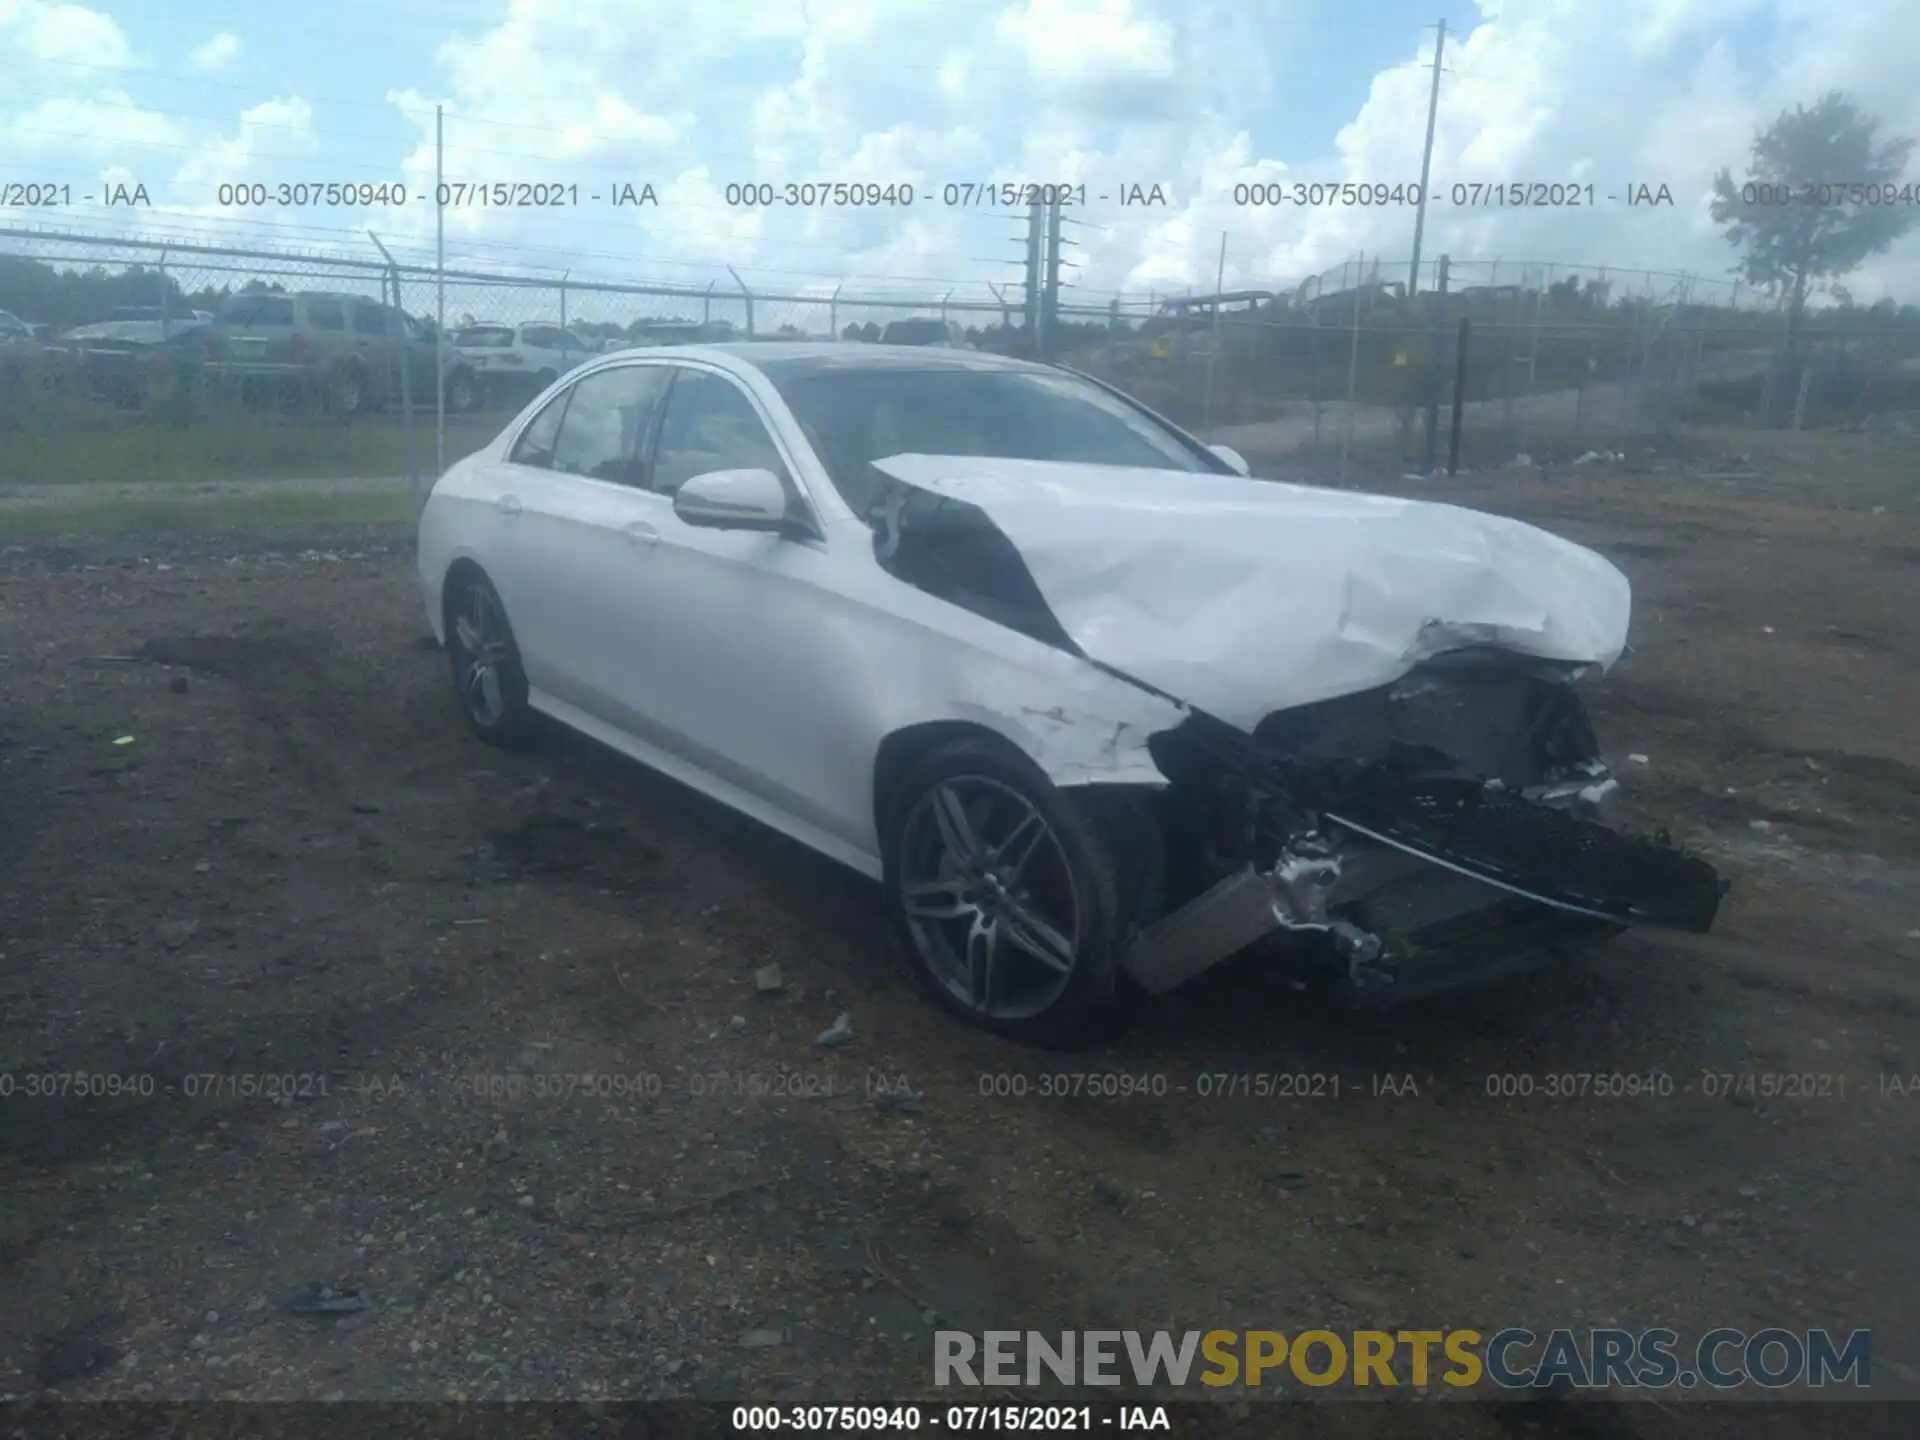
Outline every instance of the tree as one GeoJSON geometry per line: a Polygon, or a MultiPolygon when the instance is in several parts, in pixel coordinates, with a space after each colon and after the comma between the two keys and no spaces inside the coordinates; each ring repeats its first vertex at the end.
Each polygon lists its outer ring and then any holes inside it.
{"type": "Polygon", "coordinates": [[[1876,144],[1879,122],[1843,93],[1834,89],[1813,105],[1785,111],[1755,137],[1747,179],[1738,185],[1726,168],[1715,179],[1711,214],[1730,242],[1744,253],[1737,270],[1752,283],[1786,298],[1788,307],[1787,374],[1796,372],[1805,302],[1812,287],[1851,272],[1868,257],[1886,250],[1920,218],[1915,206],[1884,203],[1889,187],[1897,190],[1915,141],[1907,137],[1876,144]]]}

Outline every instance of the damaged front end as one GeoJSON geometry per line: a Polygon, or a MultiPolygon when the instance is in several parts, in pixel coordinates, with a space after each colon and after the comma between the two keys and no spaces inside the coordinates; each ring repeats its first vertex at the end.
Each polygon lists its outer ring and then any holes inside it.
{"type": "Polygon", "coordinates": [[[1168,906],[1133,939],[1121,963],[1149,992],[1163,992],[1254,946],[1325,982],[1353,1004],[1387,1004],[1528,970],[1634,925],[1709,930],[1726,887],[1712,867],[1658,838],[1631,837],[1602,823],[1615,789],[1574,685],[1582,669],[1489,649],[1435,656],[1390,685],[1269,716],[1251,735],[1198,711],[1152,741],[1155,762],[1171,783],[1155,797],[1169,865],[1168,906]]]}
{"type": "Polygon", "coordinates": [[[1091,664],[1183,717],[1143,740],[1164,785],[1139,787],[1156,816],[1163,877],[1119,963],[1146,990],[1160,994],[1253,947],[1328,979],[1354,1003],[1390,1003],[1527,969],[1635,925],[1707,932],[1727,887],[1712,867],[1659,837],[1634,837],[1604,823],[1615,789],[1575,683],[1622,654],[1630,606],[1626,579],[1598,555],[1513,521],[1452,508],[1217,477],[1179,476],[1179,506],[1167,505],[1168,476],[1103,467],[898,455],[875,465],[888,478],[871,515],[878,563],[900,580],[1091,664]]]}

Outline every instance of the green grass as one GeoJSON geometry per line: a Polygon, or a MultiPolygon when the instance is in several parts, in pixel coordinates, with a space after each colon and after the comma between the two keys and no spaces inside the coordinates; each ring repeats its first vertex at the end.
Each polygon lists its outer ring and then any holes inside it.
{"type": "MultiPolygon", "coordinates": [[[[394,478],[435,473],[436,441],[433,416],[415,417],[410,441],[402,420],[380,415],[349,422],[222,415],[177,426],[142,419],[130,422],[110,411],[87,425],[33,423],[0,434],[0,484],[76,484],[131,481],[163,484],[226,480],[265,480],[299,478],[394,478]]],[[[488,443],[504,422],[503,417],[464,417],[447,425],[448,463],[488,443]]]]}
{"type": "Polygon", "coordinates": [[[394,526],[398,531],[410,525],[414,516],[413,501],[403,488],[341,492],[271,491],[209,497],[196,495],[87,498],[77,494],[73,500],[31,505],[0,503],[0,543],[40,540],[58,536],[112,536],[166,532],[233,533],[257,537],[297,534],[318,527],[340,525],[394,526]]]}

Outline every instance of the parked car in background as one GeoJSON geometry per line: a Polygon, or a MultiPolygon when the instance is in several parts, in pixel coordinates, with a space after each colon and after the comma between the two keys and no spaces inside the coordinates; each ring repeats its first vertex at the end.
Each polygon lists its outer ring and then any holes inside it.
{"type": "Polygon", "coordinates": [[[38,338],[35,327],[9,312],[0,309],[0,348],[15,350],[32,345],[38,338]]]}
{"type": "Polygon", "coordinates": [[[963,349],[973,349],[961,327],[953,322],[917,317],[889,323],[881,333],[880,343],[890,345],[939,346],[963,349]]]}
{"type": "MultiPolygon", "coordinates": [[[[207,357],[209,373],[239,384],[252,397],[315,397],[335,412],[349,415],[398,406],[409,397],[414,407],[432,407],[436,394],[436,338],[431,326],[398,309],[359,295],[316,291],[289,293],[267,292],[238,295],[224,304],[208,329],[207,357]]],[[[456,394],[469,394],[473,385],[472,367],[460,355],[449,353],[446,384],[451,409],[456,394]]]]}
{"type": "Polygon", "coordinates": [[[722,321],[693,322],[689,321],[640,321],[635,324],[624,346],[641,347],[720,343],[734,338],[734,329],[730,322],[722,321]]]}
{"type": "Polygon", "coordinates": [[[124,408],[139,408],[147,402],[154,365],[171,359],[196,363],[204,359],[208,325],[187,315],[169,319],[154,318],[112,320],[74,328],[42,347],[42,354],[65,362],[89,395],[124,408]]]}
{"type": "MultiPolygon", "coordinates": [[[[457,403],[450,392],[449,408],[462,411],[499,399],[521,399],[544,388],[597,352],[593,343],[560,326],[539,322],[525,322],[516,324],[473,324],[448,333],[449,345],[470,372],[475,392],[472,405],[457,403]]],[[[463,389],[461,401],[469,399],[463,389]]]]}
{"type": "Polygon", "coordinates": [[[544,714],[880,882],[897,942],[932,998],[970,1023],[1011,1038],[1059,1044],[1098,1035],[1129,988],[1155,997],[1252,948],[1280,975],[1371,1007],[1551,963],[1633,925],[1708,931],[1725,885],[1706,861],[1602,822],[1612,783],[1586,710],[1586,681],[1624,653],[1631,607],[1628,580],[1601,555],[1515,520],[1453,506],[1257,480],[1234,451],[1205,444],[1112,387],[1066,369],[948,349],[753,343],[622,352],[566,378],[435,483],[421,517],[416,563],[428,621],[447,649],[457,702],[482,740],[510,743],[544,714]]]}

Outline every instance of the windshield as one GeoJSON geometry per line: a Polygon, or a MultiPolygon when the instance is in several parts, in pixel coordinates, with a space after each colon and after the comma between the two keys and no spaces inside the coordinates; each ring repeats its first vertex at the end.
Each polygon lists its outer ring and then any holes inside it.
{"type": "Polygon", "coordinates": [[[452,341],[456,346],[479,348],[510,348],[514,342],[514,333],[511,327],[501,326],[477,326],[457,330],[452,333],[452,341]]]}
{"type": "Polygon", "coordinates": [[[872,462],[903,453],[984,457],[1154,468],[1191,473],[1222,473],[1219,462],[1139,410],[1095,385],[1065,373],[961,368],[788,369],[775,362],[763,367],[789,406],[849,507],[864,515],[878,474],[872,462]]]}

